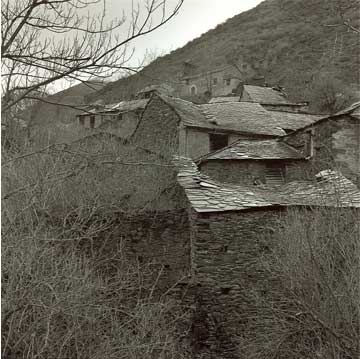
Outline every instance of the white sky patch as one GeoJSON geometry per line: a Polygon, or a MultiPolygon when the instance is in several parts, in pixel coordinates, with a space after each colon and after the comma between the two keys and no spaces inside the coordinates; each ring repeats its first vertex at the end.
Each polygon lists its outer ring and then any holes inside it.
{"type": "MultiPolygon", "coordinates": [[[[147,52],[154,54],[163,55],[171,51],[184,46],[190,41],[198,37],[234,16],[256,6],[264,0],[185,0],[178,14],[167,23],[155,31],[139,38],[133,41],[129,44],[128,51],[130,54],[134,49],[134,54],[127,65],[132,66],[138,66],[143,60],[147,52]]],[[[131,19],[132,4],[139,3],[145,15],[144,4],[144,0],[138,2],[134,0],[105,0],[106,12],[106,16],[110,22],[114,17],[121,18],[124,13],[128,21],[131,19]]],[[[66,81],[60,81],[53,86],[55,92],[60,91],[69,86],[66,81]]],[[[174,8],[179,0],[167,0],[167,7],[169,10],[174,8]]],[[[121,37],[126,35],[129,23],[126,23],[121,29],[121,37]]],[[[101,5],[96,5],[89,11],[96,11],[96,7],[101,5]]],[[[153,24],[156,20],[157,19],[153,19],[153,24]]]]}

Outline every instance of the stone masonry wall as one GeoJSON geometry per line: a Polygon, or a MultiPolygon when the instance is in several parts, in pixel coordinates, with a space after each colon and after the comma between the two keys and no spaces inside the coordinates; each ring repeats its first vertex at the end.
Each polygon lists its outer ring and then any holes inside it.
{"type": "MultiPolygon", "coordinates": [[[[266,183],[266,172],[267,170],[266,163],[271,161],[240,160],[238,161],[217,161],[213,160],[205,162],[200,165],[201,172],[221,182],[235,183],[240,183],[248,185],[252,185],[256,182],[266,183]]],[[[285,182],[308,179],[310,176],[310,169],[311,163],[308,161],[282,161],[283,165],[286,169],[285,172],[285,182]]]]}
{"type": "Polygon", "coordinates": [[[136,264],[137,262],[140,268],[148,268],[152,270],[155,278],[159,275],[157,288],[161,290],[168,288],[174,285],[179,281],[189,277],[190,269],[190,236],[187,210],[160,211],[122,212],[115,212],[105,217],[109,226],[105,226],[105,230],[99,233],[99,240],[92,243],[92,251],[96,248],[101,249],[102,256],[111,262],[113,257],[115,267],[119,265],[117,261],[121,260],[121,256],[117,254],[120,250],[122,256],[136,264]]]}
{"type": "MultiPolygon", "coordinates": [[[[360,184],[359,174],[360,170],[360,121],[344,115],[343,117],[335,119],[323,121],[314,126],[315,132],[313,139],[314,146],[314,155],[311,161],[314,174],[322,170],[329,168],[333,168],[340,171],[355,183],[360,184]]],[[[309,140],[309,136],[306,132],[300,131],[283,139],[285,142],[301,150],[305,153],[307,144],[309,140]]]]}
{"type": "Polygon", "coordinates": [[[193,274],[197,284],[196,294],[192,296],[196,310],[193,323],[194,357],[208,359],[212,358],[233,359],[242,357],[242,338],[245,333],[248,335],[249,324],[256,312],[258,299],[267,295],[271,290],[273,284],[269,278],[265,275],[261,265],[262,259],[270,253],[270,249],[268,239],[278,225],[281,212],[275,209],[263,211],[214,213],[204,214],[192,213],[191,237],[192,249],[191,257],[193,269],[193,274]]]}
{"type": "Polygon", "coordinates": [[[179,145],[179,139],[178,130],[179,120],[176,114],[170,106],[169,106],[158,97],[154,96],[150,101],[142,116],[134,133],[131,138],[131,142],[138,146],[169,157],[173,154],[178,153],[179,145]]]}

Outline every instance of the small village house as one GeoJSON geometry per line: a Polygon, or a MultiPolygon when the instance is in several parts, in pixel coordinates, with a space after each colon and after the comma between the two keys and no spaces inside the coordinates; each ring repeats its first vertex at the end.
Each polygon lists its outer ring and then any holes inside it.
{"type": "Polygon", "coordinates": [[[358,102],[351,106],[335,114],[321,117],[320,119],[289,134],[282,139],[286,143],[296,148],[305,156],[310,156],[313,172],[317,172],[329,168],[333,168],[339,171],[345,176],[360,186],[360,103],[358,102]]]}

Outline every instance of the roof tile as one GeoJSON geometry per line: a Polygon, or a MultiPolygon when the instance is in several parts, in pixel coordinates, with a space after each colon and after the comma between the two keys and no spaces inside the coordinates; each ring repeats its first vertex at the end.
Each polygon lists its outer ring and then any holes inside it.
{"type": "Polygon", "coordinates": [[[188,198],[193,208],[198,212],[220,212],[232,210],[243,210],[249,208],[267,207],[276,205],[285,206],[314,206],[345,207],[360,208],[360,192],[354,184],[339,173],[334,171],[329,170],[320,172],[317,176],[317,182],[305,181],[299,181],[293,182],[274,188],[261,188],[254,186],[234,185],[217,183],[206,176],[199,172],[195,164],[189,159],[182,157],[177,157],[174,161],[178,167],[179,172],[178,179],[179,184],[183,187],[188,198]],[[188,182],[184,180],[183,169],[192,180],[192,185],[190,189],[188,186],[188,182]],[[201,186],[200,182],[210,182],[217,186],[213,188],[201,186]]]}

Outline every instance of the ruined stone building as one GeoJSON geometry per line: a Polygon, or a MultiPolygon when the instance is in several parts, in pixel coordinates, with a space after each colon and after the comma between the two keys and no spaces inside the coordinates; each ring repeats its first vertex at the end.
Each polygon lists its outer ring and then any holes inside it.
{"type": "Polygon", "coordinates": [[[126,138],[131,134],[134,127],[141,116],[148,102],[148,99],[137,99],[139,100],[127,101],[122,101],[118,103],[105,105],[90,106],[82,113],[77,116],[77,120],[82,129],[98,129],[99,131],[103,131],[115,134],[122,138],[126,138]]]}

